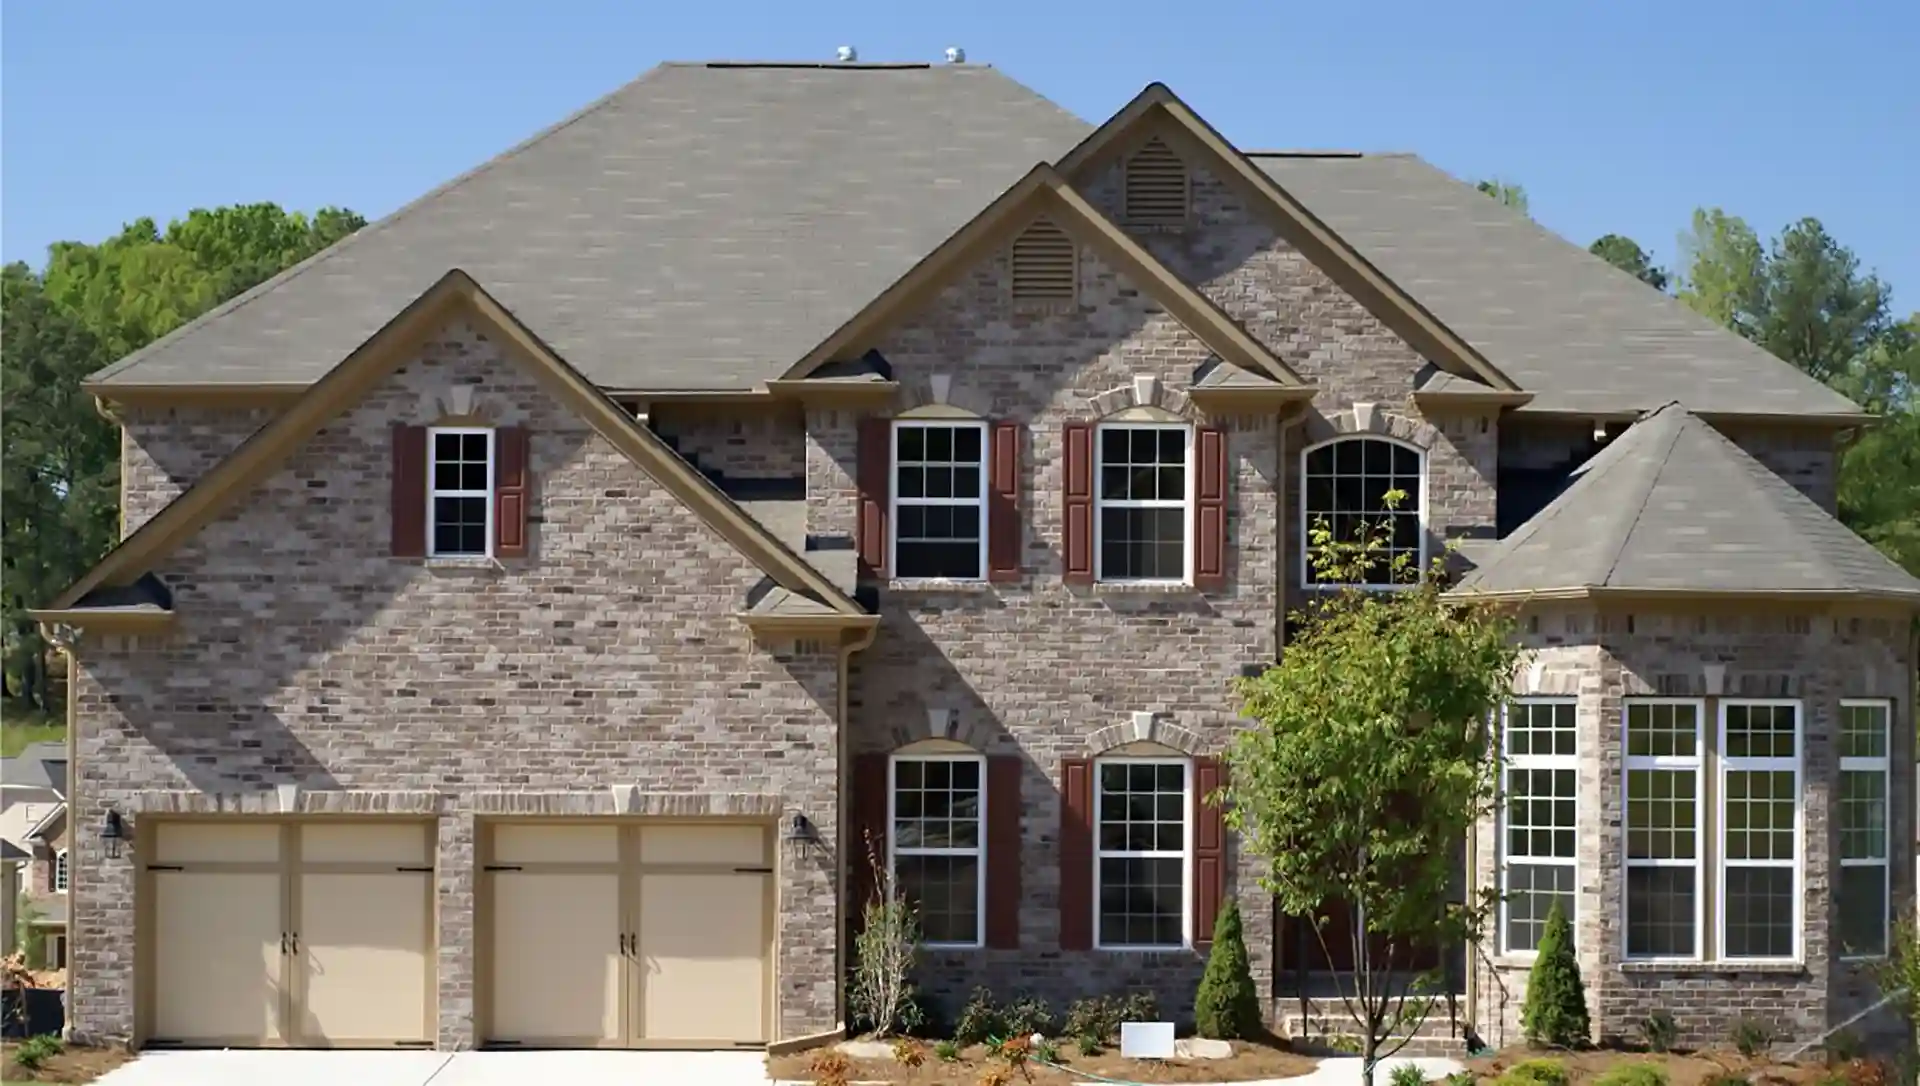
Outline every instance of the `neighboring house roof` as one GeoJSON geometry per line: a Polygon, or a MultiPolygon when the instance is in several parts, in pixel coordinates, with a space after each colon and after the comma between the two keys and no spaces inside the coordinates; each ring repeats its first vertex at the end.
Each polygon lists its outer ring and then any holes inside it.
{"type": "MultiPolygon", "coordinates": [[[[0,839],[0,862],[18,862],[30,860],[31,854],[10,840],[0,839]]],[[[0,887],[0,892],[8,892],[10,888],[0,887]]]]}
{"type": "Polygon", "coordinates": [[[1518,412],[1557,411],[1601,415],[1638,413],[1671,399],[1709,414],[1861,415],[1861,408],[1808,375],[1479,191],[1412,155],[1254,155],[1259,168],[1289,189],[1375,265],[1536,397],[1518,412]]]}
{"type": "Polygon", "coordinates": [[[1559,497],[1489,552],[1453,591],[1463,595],[1562,597],[1601,593],[1810,598],[1880,598],[1920,605],[1920,583],[1713,427],[1676,403],[1648,414],[1576,471],[1574,481],[1559,497]]]}
{"type": "Polygon", "coordinates": [[[963,65],[738,64],[663,64],[581,112],[96,375],[94,383],[113,385],[315,382],[450,267],[465,268],[592,382],[609,390],[746,388],[789,367],[1040,161],[1051,161],[1086,134],[1087,124],[991,67],[963,65]]]}
{"type": "Polygon", "coordinates": [[[713,530],[785,588],[819,602],[828,613],[863,617],[867,613],[825,574],[802,559],[765,526],[748,515],[671,448],[577,372],[463,271],[447,272],[330,371],[305,394],[128,537],[45,610],[30,612],[41,621],[84,621],[86,599],[102,587],[138,583],[161,560],[268,476],[320,429],[360,399],[375,383],[402,365],[420,338],[457,316],[469,316],[487,326],[507,348],[507,354],[525,364],[556,399],[574,409],[584,421],[704,520],[713,530]]]}
{"type": "Polygon", "coordinates": [[[62,801],[56,805],[27,831],[23,839],[29,841],[42,841],[51,844],[55,838],[59,837],[66,825],[68,809],[68,805],[62,801]]]}
{"type": "Polygon", "coordinates": [[[6,786],[45,789],[60,795],[66,795],[68,783],[67,747],[65,742],[49,742],[28,743],[17,756],[0,760],[0,782],[6,786]]]}

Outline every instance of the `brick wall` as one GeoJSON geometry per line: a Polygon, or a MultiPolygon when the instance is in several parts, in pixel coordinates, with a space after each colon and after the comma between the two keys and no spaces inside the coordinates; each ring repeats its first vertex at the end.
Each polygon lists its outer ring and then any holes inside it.
{"type": "Polygon", "coordinates": [[[122,426],[123,536],[132,533],[273,417],[272,409],[180,407],[172,408],[122,408],[117,412],[122,426]]]}
{"type": "Polygon", "coordinates": [[[799,479],[805,475],[804,433],[798,409],[786,404],[761,407],[655,402],[648,407],[648,424],[703,470],[739,479],[799,479]]]}
{"type": "MultiPolygon", "coordinates": [[[[733,615],[762,574],[470,328],[457,325],[322,432],[243,501],[169,558],[159,572],[175,590],[180,627],[162,643],[91,637],[79,649],[79,825],[96,825],[109,804],[130,815],[136,841],[144,811],[278,808],[276,785],[300,785],[304,810],[365,810],[403,801],[439,815],[440,1043],[473,1044],[475,819],[509,802],[502,794],[540,793],[517,809],[610,813],[614,787],[631,786],[682,805],[808,815],[831,856],[837,819],[837,649],[830,645],[757,644],[733,615]],[[474,384],[476,409],[530,430],[535,499],[531,557],[503,562],[397,560],[388,555],[391,423],[428,423],[438,394],[454,382],[474,384]]],[[[85,836],[76,891],[74,1027],[82,1037],[125,1038],[133,1027],[133,849],[111,861],[85,836]]],[[[777,1034],[794,1037],[836,1024],[836,873],[818,854],[788,853],[779,869],[777,1034]]]]}

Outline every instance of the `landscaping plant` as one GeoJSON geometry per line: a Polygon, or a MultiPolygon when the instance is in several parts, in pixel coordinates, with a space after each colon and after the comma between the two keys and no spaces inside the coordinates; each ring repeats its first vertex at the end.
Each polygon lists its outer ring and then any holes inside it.
{"type": "Polygon", "coordinates": [[[28,1038],[17,1045],[14,1052],[14,1062],[29,1071],[36,1071],[42,1068],[48,1060],[60,1054],[65,1049],[64,1042],[57,1034],[43,1034],[28,1038]]]}
{"type": "Polygon", "coordinates": [[[1559,1060],[1545,1059],[1524,1061],[1510,1069],[1496,1080],[1496,1086],[1567,1086],[1569,1080],[1563,1064],[1559,1060]]]}
{"type": "Polygon", "coordinates": [[[999,1010],[1001,1031],[1010,1036],[1029,1036],[1036,1033],[1045,1035],[1051,1033],[1054,1022],[1052,1010],[1046,1000],[1032,993],[1018,996],[999,1010]]]}
{"type": "Polygon", "coordinates": [[[1195,1000],[1195,1030],[1200,1037],[1224,1040],[1251,1040],[1260,1034],[1262,1024],[1257,991],[1251,976],[1249,958],[1243,937],[1241,916],[1236,902],[1229,900],[1220,911],[1214,926],[1213,942],[1195,1000]]]}
{"type": "Polygon", "coordinates": [[[1417,1065],[1407,1063],[1395,1067],[1389,1075],[1389,1086],[1427,1086],[1428,1081],[1423,1071],[1417,1065]]]}
{"type": "Polygon", "coordinates": [[[1893,925],[1887,957],[1875,967],[1874,975],[1878,986],[1892,1008],[1905,1019],[1910,1033],[1909,1050],[1920,1056],[1920,928],[1912,912],[1904,912],[1893,925]]]}
{"type": "Polygon", "coordinates": [[[881,862],[874,842],[868,841],[869,860],[877,874],[873,898],[865,904],[862,928],[854,938],[854,975],[848,998],[855,1016],[870,1026],[875,1036],[886,1037],[901,1029],[912,1029],[920,1023],[901,1019],[903,1010],[919,1011],[911,976],[920,942],[919,926],[910,903],[900,896],[890,866],[881,862]]]}
{"type": "Polygon", "coordinates": [[[1558,901],[1551,907],[1530,974],[1522,1014],[1523,1033],[1532,1044],[1560,1048],[1584,1047],[1590,1040],[1590,1022],[1583,983],[1574,954],[1572,930],[1558,901]]]}
{"type": "Polygon", "coordinates": [[[909,1068],[917,1068],[925,1062],[926,1049],[924,1044],[911,1038],[897,1038],[890,1047],[895,1061],[909,1068]]]}
{"type": "Polygon", "coordinates": [[[1753,1058],[1768,1050],[1776,1039],[1773,1030],[1763,1022],[1749,1017],[1742,1017],[1736,1021],[1731,1030],[1731,1039],[1737,1051],[1744,1057],[1753,1058]]]}
{"type": "Polygon", "coordinates": [[[1669,1078],[1665,1069],[1650,1063],[1629,1063],[1610,1068],[1594,1080],[1594,1086],[1667,1086],[1669,1078]]]}
{"type": "MultiPolygon", "coordinates": [[[[1433,1009],[1434,978],[1414,971],[1415,959],[1465,943],[1486,926],[1496,894],[1487,889],[1458,900],[1459,845],[1494,810],[1498,779],[1496,724],[1520,658],[1507,613],[1494,606],[1445,598],[1443,559],[1424,570],[1393,548],[1385,525],[1367,526],[1352,539],[1341,539],[1323,522],[1310,526],[1310,559],[1317,583],[1345,586],[1316,596],[1287,623],[1294,633],[1278,664],[1236,686],[1252,727],[1237,732],[1227,751],[1226,820],[1239,835],[1281,913],[1315,918],[1330,900],[1355,909],[1351,943],[1337,951],[1327,945],[1329,926],[1313,927],[1327,957],[1355,963],[1340,982],[1339,996],[1361,1042],[1363,1082],[1372,1086],[1379,1061],[1403,1049],[1433,1009]],[[1381,568],[1403,591],[1375,592],[1364,588],[1381,568]]],[[[1406,500],[1404,493],[1388,492],[1388,504],[1406,500]]]]}
{"type": "Polygon", "coordinates": [[[1652,1013],[1640,1023],[1639,1030],[1649,1050],[1656,1053],[1667,1053],[1673,1050],[1678,1040],[1678,1025],[1673,1016],[1668,1012],[1661,1010],[1652,1013]]]}
{"type": "Polygon", "coordinates": [[[962,1046],[986,1043],[991,1038],[1003,1037],[1006,1033],[1005,1020],[998,1006],[994,1003],[991,991],[982,985],[973,989],[956,1022],[952,1038],[962,1046]]]}
{"type": "Polygon", "coordinates": [[[950,1063],[958,1060],[960,1055],[960,1046],[956,1041],[949,1039],[944,1039],[937,1042],[934,1047],[934,1056],[942,1062],[950,1063]]]}

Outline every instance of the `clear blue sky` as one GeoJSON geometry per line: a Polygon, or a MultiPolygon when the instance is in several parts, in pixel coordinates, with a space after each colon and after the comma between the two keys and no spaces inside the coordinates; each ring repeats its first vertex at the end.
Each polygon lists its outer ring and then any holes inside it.
{"type": "Polygon", "coordinates": [[[1902,312],[1920,305],[1920,2],[1789,3],[1784,0],[1291,2],[971,0],[967,3],[521,0],[276,2],[8,0],[1,18],[0,235],[5,259],[40,263],[51,240],[99,240],[139,215],[165,220],[195,207],[266,199],[300,210],[336,203],[376,218],[667,59],[830,59],[837,44],[856,44],[863,60],[931,60],[956,43],[1088,119],[1101,120],[1151,80],[1165,81],[1242,147],[1413,150],[1463,178],[1497,176],[1524,184],[1540,221],[1582,244],[1607,231],[1628,233],[1667,263],[1695,205],[1722,205],[1768,235],[1798,216],[1816,216],[1896,288],[1902,312]]]}

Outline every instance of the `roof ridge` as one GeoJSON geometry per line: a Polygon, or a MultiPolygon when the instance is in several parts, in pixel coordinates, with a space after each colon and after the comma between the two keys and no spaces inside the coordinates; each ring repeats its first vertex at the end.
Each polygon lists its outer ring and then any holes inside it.
{"type": "Polygon", "coordinates": [[[248,290],[211,309],[86,378],[87,384],[117,376],[134,368],[164,345],[202,326],[238,310],[337,255],[392,226],[431,201],[527,151],[535,145],[595,113],[631,89],[652,79],[657,73],[676,65],[658,64],[581,109],[434,188],[379,219],[248,290]]]}
{"type": "Polygon", "coordinates": [[[962,62],[935,64],[931,62],[901,61],[897,62],[758,60],[719,60],[668,62],[661,66],[686,67],[703,67],[711,69],[819,69],[842,70],[914,70],[939,68],[988,68],[989,64],[962,62]]]}
{"type": "MultiPolygon", "coordinates": [[[[1810,511],[1820,520],[1840,524],[1837,518],[1755,457],[1709,424],[1696,418],[1696,422],[1710,434],[1711,446],[1719,452],[1725,463],[1752,482],[1760,497],[1777,516],[1790,525],[1810,511]]],[[[1844,585],[1848,578],[1846,573],[1833,563],[1818,540],[1800,531],[1789,532],[1790,539],[1807,559],[1818,565],[1836,585],[1844,585]]]]}
{"type": "Polygon", "coordinates": [[[1419,158],[1418,153],[1411,151],[1367,151],[1356,149],[1326,148],[1274,148],[1270,149],[1242,149],[1242,154],[1250,158],[1310,158],[1323,159],[1346,158],[1358,159],[1365,158],[1419,158]]]}

